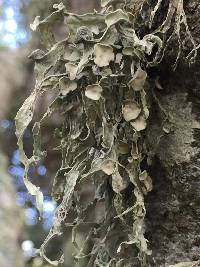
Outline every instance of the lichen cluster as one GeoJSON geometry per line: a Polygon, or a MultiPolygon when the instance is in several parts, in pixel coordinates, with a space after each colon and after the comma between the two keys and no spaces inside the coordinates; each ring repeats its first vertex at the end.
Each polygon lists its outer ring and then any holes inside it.
{"type": "Polygon", "coordinates": [[[52,193],[58,204],[54,218],[54,224],[41,249],[41,255],[53,265],[57,265],[64,260],[64,255],[57,261],[52,261],[46,257],[46,246],[51,239],[62,234],[66,227],[72,227],[72,241],[78,251],[74,258],[78,262],[85,258],[88,266],[147,266],[146,257],[151,254],[145,235],[145,210],[144,197],[152,188],[152,181],[147,172],[145,133],[148,126],[148,119],[151,114],[151,91],[148,84],[147,68],[161,62],[166,46],[172,36],[177,35],[179,41],[178,60],[181,51],[180,26],[184,25],[193,45],[195,54],[195,45],[188,28],[183,8],[183,0],[170,0],[167,14],[162,24],[155,30],[151,31],[151,27],[163,0],[159,0],[150,13],[149,28],[150,32],[142,37],[138,35],[135,25],[136,17],[148,8],[148,1],[120,0],[102,0],[102,8],[100,12],[95,12],[90,14],[78,15],[67,12],[63,4],[54,5],[55,12],[42,21],[38,16],[31,26],[32,30],[39,30],[47,51],[37,50],[30,55],[35,61],[36,84],[35,88],[23,105],[16,116],[16,130],[22,161],[25,166],[25,173],[24,182],[29,192],[36,196],[37,208],[42,213],[43,196],[39,188],[32,184],[28,178],[28,170],[30,166],[45,157],[45,152],[41,150],[40,133],[40,127],[44,120],[55,112],[60,112],[63,124],[55,131],[60,140],[60,146],[56,148],[61,151],[62,163],[55,178],[52,193]],[[42,93],[51,91],[55,98],[40,121],[35,123],[33,128],[34,146],[33,156],[28,158],[23,149],[23,136],[27,127],[32,120],[36,104],[42,93]],[[66,39],[56,42],[53,32],[53,27],[57,21],[66,25],[68,33],[66,39]],[[92,200],[85,204],[81,197],[81,193],[88,180],[94,192],[92,200]],[[85,243],[80,246],[76,241],[76,233],[81,225],[87,225],[88,232],[85,243]],[[67,223],[67,214],[72,211],[76,214],[73,223],[67,223]],[[101,216],[89,216],[96,209],[100,209],[101,216]],[[171,35],[167,33],[172,28],[171,35]],[[176,26],[172,27],[172,20],[176,26]]]}

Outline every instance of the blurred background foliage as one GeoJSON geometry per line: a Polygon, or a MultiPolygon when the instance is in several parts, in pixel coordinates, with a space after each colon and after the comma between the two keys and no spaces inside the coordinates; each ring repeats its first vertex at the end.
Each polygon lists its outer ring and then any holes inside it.
{"type": "MultiPolygon", "coordinates": [[[[57,154],[55,153],[49,156],[47,160],[30,169],[30,179],[37,185],[41,187],[45,196],[43,217],[40,221],[35,206],[35,200],[28,194],[23,182],[23,176],[24,170],[23,166],[20,162],[19,152],[16,143],[14,120],[15,115],[17,111],[34,86],[33,63],[27,56],[35,49],[40,47],[39,35],[31,32],[29,26],[38,15],[44,18],[51,12],[53,4],[62,2],[59,0],[0,0],[0,100],[0,178],[0,211],[1,229],[4,229],[0,237],[0,267],[17,267],[30,266],[37,267],[41,266],[45,267],[49,266],[39,257],[37,251],[44,239],[52,224],[52,218],[56,205],[51,196],[51,189],[52,181],[59,163],[57,154]]],[[[71,237],[68,232],[62,240],[55,240],[48,249],[52,259],[63,249],[66,250],[66,260],[64,266],[69,267],[74,265],[72,259],[73,249],[70,244],[71,237]]],[[[70,11],[80,13],[88,12],[99,8],[99,0],[64,0],[63,2],[70,11]]],[[[31,132],[27,130],[24,137],[25,145],[27,154],[31,154],[32,143],[31,132]]],[[[56,121],[53,120],[46,123],[45,143],[48,143],[48,133],[55,125],[56,121]]],[[[45,101],[49,101],[47,96],[41,106],[37,106],[39,111],[45,107],[45,101]]],[[[59,32],[60,38],[65,38],[62,31],[59,32]]]]}

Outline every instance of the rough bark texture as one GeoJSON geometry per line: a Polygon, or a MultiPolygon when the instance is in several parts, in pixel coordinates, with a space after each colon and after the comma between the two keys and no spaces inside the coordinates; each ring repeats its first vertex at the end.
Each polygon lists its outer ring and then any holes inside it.
{"type": "MultiPolygon", "coordinates": [[[[170,133],[161,138],[161,140],[155,152],[155,159],[151,169],[151,175],[153,179],[154,190],[146,197],[147,219],[147,236],[150,242],[153,256],[150,266],[167,266],[182,262],[192,262],[200,260],[200,225],[199,221],[200,211],[200,162],[199,158],[200,146],[200,104],[200,66],[199,61],[200,57],[199,52],[195,64],[189,68],[188,64],[181,63],[175,72],[168,71],[169,61],[163,62],[162,71],[156,73],[160,75],[160,81],[163,86],[163,90],[157,93],[157,97],[162,106],[170,116],[173,126],[170,133]]],[[[200,1],[185,1],[185,9],[192,34],[197,44],[200,43],[199,37],[200,25],[199,13],[200,11],[200,1]]],[[[160,116],[157,111],[155,102],[155,107],[152,124],[149,136],[155,135],[153,143],[155,146],[156,140],[156,135],[160,121],[160,116]]],[[[174,51],[169,54],[173,56],[176,49],[176,43],[174,43],[174,51]]],[[[193,266],[192,264],[182,266],[193,266]]]]}

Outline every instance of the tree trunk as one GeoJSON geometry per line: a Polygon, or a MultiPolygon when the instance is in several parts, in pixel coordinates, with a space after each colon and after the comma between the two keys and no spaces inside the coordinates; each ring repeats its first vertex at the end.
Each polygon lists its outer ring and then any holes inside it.
{"type": "Polygon", "coordinates": [[[11,180],[11,177],[7,174],[6,169],[6,161],[3,155],[0,153],[0,167],[1,171],[0,182],[0,227],[1,231],[0,238],[0,267],[24,267],[24,261],[21,250],[20,245],[19,239],[21,232],[23,223],[23,219],[22,212],[19,207],[16,206],[15,193],[11,180]]]}
{"type": "Polygon", "coordinates": [[[72,0],[74,1],[70,1],[69,4],[70,10],[72,10],[72,12],[76,12],[81,13],[91,12],[95,9],[99,9],[98,8],[100,5],[100,1],[96,0],[91,1],[89,0],[72,0]]]}
{"type": "MultiPolygon", "coordinates": [[[[200,66],[199,61],[200,57],[198,53],[196,63],[191,67],[181,62],[175,72],[168,71],[169,61],[163,62],[162,70],[157,71],[156,75],[160,76],[160,84],[163,85],[163,90],[155,90],[156,94],[156,99],[151,128],[149,132],[149,140],[150,146],[155,147],[159,137],[160,114],[158,114],[157,105],[161,105],[169,115],[172,123],[170,132],[161,138],[155,152],[155,160],[151,167],[151,176],[153,180],[153,191],[146,197],[147,219],[147,235],[153,254],[152,260],[149,266],[167,266],[181,262],[194,262],[200,260],[200,224],[199,220],[200,214],[200,162],[199,158],[200,146],[200,89],[199,85],[200,77],[200,66]]],[[[199,17],[200,7],[200,1],[185,1],[185,9],[187,16],[189,26],[196,43],[199,44],[199,37],[200,21],[199,17]]],[[[176,50],[178,46],[174,42],[172,55],[176,50]]],[[[194,266],[188,263],[180,266],[194,266]]],[[[196,266],[200,266],[197,262],[196,266]]]]}

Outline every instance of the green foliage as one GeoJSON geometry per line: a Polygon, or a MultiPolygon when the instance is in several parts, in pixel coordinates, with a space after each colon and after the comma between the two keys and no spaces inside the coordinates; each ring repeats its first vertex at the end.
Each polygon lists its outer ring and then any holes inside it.
{"type": "MultiPolygon", "coordinates": [[[[173,36],[177,34],[180,45],[177,60],[181,54],[180,24],[184,25],[194,47],[194,58],[196,53],[195,45],[188,28],[183,6],[183,1],[169,1],[169,10],[163,23],[155,30],[141,38],[138,36],[135,22],[147,1],[123,1],[103,0],[101,12],[81,15],[68,13],[63,4],[55,4],[53,13],[43,20],[37,17],[31,26],[32,30],[40,30],[42,42],[48,50],[46,53],[40,50],[35,51],[30,55],[35,61],[36,83],[35,89],[20,109],[16,117],[16,132],[22,158],[26,171],[24,181],[30,193],[36,196],[38,210],[42,213],[42,204],[43,196],[39,189],[28,180],[28,167],[46,155],[40,148],[40,126],[46,118],[58,111],[63,119],[62,126],[55,131],[60,139],[59,149],[62,155],[62,164],[56,175],[53,188],[53,196],[59,204],[56,210],[54,218],[54,224],[41,249],[41,254],[50,264],[57,265],[64,261],[64,255],[57,261],[52,261],[46,257],[46,246],[51,239],[62,234],[65,227],[72,227],[72,241],[77,250],[75,260],[80,267],[82,260],[86,262],[84,266],[138,266],[139,262],[142,266],[146,266],[146,257],[151,254],[145,236],[145,212],[144,197],[152,188],[152,182],[147,172],[144,168],[147,154],[147,145],[145,141],[145,133],[148,128],[148,120],[151,109],[152,94],[148,82],[147,67],[160,63],[167,45],[173,36]],[[33,130],[34,146],[33,156],[28,159],[23,149],[23,139],[24,131],[32,120],[37,99],[47,90],[57,95],[40,122],[35,123],[33,130]],[[58,20],[66,25],[68,32],[68,38],[56,43],[52,28],[58,20]],[[88,227],[88,235],[81,247],[76,241],[76,232],[83,225],[88,227]],[[93,199],[87,203],[82,202],[82,191],[88,182],[93,190],[93,199]],[[74,211],[75,219],[73,223],[67,223],[67,213],[74,211]],[[89,219],[89,215],[96,209],[100,209],[101,217],[95,216],[89,219]],[[172,28],[172,35],[167,33],[172,28]],[[171,25],[174,18],[175,26],[171,25]]],[[[151,13],[149,20],[150,29],[162,1],[159,1],[151,13]]]]}

